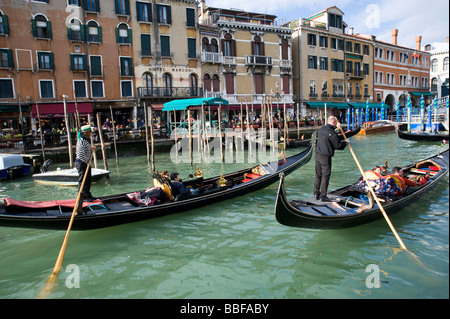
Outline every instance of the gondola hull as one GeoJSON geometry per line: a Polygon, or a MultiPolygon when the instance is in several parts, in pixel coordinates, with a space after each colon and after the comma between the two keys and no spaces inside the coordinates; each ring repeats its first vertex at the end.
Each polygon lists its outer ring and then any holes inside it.
{"type": "Polygon", "coordinates": [[[398,130],[397,129],[397,134],[399,138],[407,140],[417,141],[421,141],[428,142],[426,141],[433,142],[441,142],[444,140],[448,141],[449,139],[449,134],[438,134],[418,133],[409,133],[398,130]]]}
{"type": "MultiPolygon", "coordinates": [[[[335,203],[325,203],[312,199],[307,199],[299,201],[289,201],[287,197],[284,185],[284,177],[281,173],[280,182],[275,207],[275,214],[277,221],[281,224],[292,227],[323,229],[334,229],[355,227],[364,224],[383,218],[383,214],[376,203],[372,207],[357,213],[359,206],[347,205],[349,192],[355,189],[354,185],[349,185],[328,193],[328,197],[335,203]]],[[[417,163],[431,161],[440,166],[440,170],[434,174],[427,183],[419,187],[412,192],[397,199],[393,200],[385,200],[381,203],[387,215],[392,215],[398,212],[403,208],[411,204],[429,194],[448,173],[449,151],[447,150],[441,154],[417,163]]],[[[351,203],[360,204],[368,204],[363,201],[355,201],[354,197],[351,203]]]]}
{"type": "MultiPolygon", "coordinates": [[[[304,165],[310,160],[312,153],[312,145],[297,155],[288,158],[280,166],[278,161],[268,163],[267,166],[273,168],[273,172],[250,181],[237,184],[230,187],[219,187],[199,195],[187,195],[184,199],[148,206],[141,206],[132,201],[124,194],[100,197],[98,203],[94,202],[92,206],[105,207],[105,209],[96,210],[75,216],[72,229],[77,230],[92,229],[139,221],[198,208],[249,193],[263,188],[277,181],[279,173],[289,174],[294,170],[304,165]]],[[[0,207],[0,226],[10,226],[36,228],[67,229],[73,207],[62,212],[54,209],[42,209],[36,208],[27,210],[26,208],[5,205],[0,207]]],[[[244,173],[252,172],[248,169],[222,176],[228,180],[241,178],[244,173]]],[[[201,181],[203,185],[212,184],[218,181],[220,177],[216,177],[201,181]]],[[[195,185],[196,180],[186,182],[195,185]]]]}

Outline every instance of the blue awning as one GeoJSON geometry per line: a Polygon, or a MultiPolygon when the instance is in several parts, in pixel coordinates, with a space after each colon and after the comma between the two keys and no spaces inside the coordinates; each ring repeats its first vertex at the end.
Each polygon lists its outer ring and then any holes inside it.
{"type": "Polygon", "coordinates": [[[183,99],[175,100],[165,103],[162,111],[174,111],[185,110],[190,107],[198,107],[203,105],[208,106],[228,105],[228,101],[219,97],[212,97],[208,98],[183,99]]]}

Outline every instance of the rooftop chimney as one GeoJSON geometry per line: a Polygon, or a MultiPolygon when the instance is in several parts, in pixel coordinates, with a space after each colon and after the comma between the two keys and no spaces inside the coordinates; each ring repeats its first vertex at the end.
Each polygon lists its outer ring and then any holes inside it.
{"type": "Polygon", "coordinates": [[[419,51],[421,50],[421,44],[422,36],[417,36],[415,37],[416,45],[416,50],[419,51]]]}
{"type": "Polygon", "coordinates": [[[393,29],[392,31],[391,29],[392,39],[392,43],[393,45],[397,45],[398,31],[398,29],[393,29]]]}
{"type": "Polygon", "coordinates": [[[354,33],[354,28],[352,27],[350,27],[348,33],[349,35],[353,35],[354,33]]]}

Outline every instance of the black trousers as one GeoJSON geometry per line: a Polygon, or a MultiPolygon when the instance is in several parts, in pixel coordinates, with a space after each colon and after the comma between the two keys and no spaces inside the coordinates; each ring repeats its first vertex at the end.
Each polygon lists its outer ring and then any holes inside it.
{"type": "Polygon", "coordinates": [[[326,197],[330,178],[331,174],[331,170],[332,164],[331,156],[326,156],[316,153],[315,156],[315,173],[314,192],[314,196],[319,195],[319,197],[326,197]]]}
{"type": "MultiPolygon", "coordinates": [[[[78,172],[78,189],[80,189],[87,167],[87,164],[79,160],[75,160],[75,166],[78,172]]],[[[86,199],[92,197],[92,195],[90,192],[91,183],[92,183],[91,167],[89,167],[84,185],[82,192],[84,193],[86,199]]]]}

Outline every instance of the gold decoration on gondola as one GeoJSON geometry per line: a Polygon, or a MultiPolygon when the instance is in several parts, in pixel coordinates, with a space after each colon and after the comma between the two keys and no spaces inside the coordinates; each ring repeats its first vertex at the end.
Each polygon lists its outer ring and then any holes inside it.
{"type": "Polygon", "coordinates": [[[196,174],[195,172],[194,175],[196,178],[200,178],[202,177],[204,172],[200,170],[201,169],[197,166],[196,174]]]}
{"type": "Polygon", "coordinates": [[[267,174],[266,170],[260,165],[257,166],[252,169],[252,173],[254,173],[262,176],[267,174]]]}
{"type": "Polygon", "coordinates": [[[223,175],[222,173],[218,181],[216,182],[218,186],[223,187],[225,187],[227,183],[227,181],[223,176],[223,175]]]}
{"type": "Polygon", "coordinates": [[[387,164],[388,163],[387,159],[382,167],[383,172],[387,172],[388,167],[389,168],[387,164]]]}

